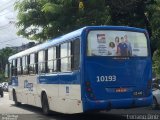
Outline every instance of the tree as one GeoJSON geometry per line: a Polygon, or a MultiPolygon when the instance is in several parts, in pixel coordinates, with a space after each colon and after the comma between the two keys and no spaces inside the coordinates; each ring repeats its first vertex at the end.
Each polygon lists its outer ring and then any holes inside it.
{"type": "Polygon", "coordinates": [[[160,2],[159,0],[101,0],[97,2],[97,0],[23,0],[16,2],[15,7],[18,12],[18,20],[17,25],[19,29],[18,34],[23,36],[27,38],[36,40],[43,41],[59,36],[84,26],[93,25],[111,25],[130,26],[144,28],[148,30],[151,40],[152,50],[152,55],[157,49],[160,44],[159,36],[160,32],[160,28],[158,27],[160,23],[160,16],[159,12],[160,2]],[[80,3],[84,6],[81,8],[79,7],[80,3]]]}
{"type": "Polygon", "coordinates": [[[153,71],[156,75],[156,77],[160,79],[160,50],[156,50],[154,53],[153,58],[153,71]]]}
{"type": "Polygon", "coordinates": [[[15,53],[16,52],[11,49],[11,48],[7,47],[8,48],[1,49],[0,52],[0,81],[4,81],[5,78],[4,77],[5,66],[8,62],[8,57],[15,53]]]}
{"type": "Polygon", "coordinates": [[[159,10],[160,5],[160,1],[158,0],[154,0],[153,4],[154,3],[155,4],[148,5],[147,10],[147,15],[150,22],[150,23],[152,30],[151,43],[152,49],[152,53],[158,49],[160,50],[160,36],[159,38],[160,34],[160,16],[159,12],[160,14],[160,8],[159,10]]]}
{"type": "Polygon", "coordinates": [[[151,36],[151,30],[150,23],[146,14],[146,9],[148,5],[153,4],[152,0],[106,0],[108,5],[109,5],[111,9],[110,13],[112,17],[112,24],[114,25],[131,26],[135,27],[144,28],[148,30],[151,36]]]}
{"type": "Polygon", "coordinates": [[[18,34],[18,35],[22,35],[30,39],[45,41],[46,40],[58,36],[87,25],[103,25],[110,24],[110,18],[109,11],[107,6],[105,6],[105,0],[98,1],[98,6],[96,0],[90,0],[83,2],[84,4],[84,9],[82,10],[79,9],[79,0],[38,0],[34,1],[30,0],[31,1],[22,0],[24,1],[17,1],[15,7],[17,11],[18,9],[18,21],[17,25],[19,29],[18,34]]]}

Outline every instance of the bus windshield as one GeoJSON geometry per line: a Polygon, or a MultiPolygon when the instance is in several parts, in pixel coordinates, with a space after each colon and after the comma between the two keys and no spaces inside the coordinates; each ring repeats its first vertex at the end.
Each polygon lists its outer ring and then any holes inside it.
{"type": "Polygon", "coordinates": [[[87,54],[89,56],[124,56],[126,57],[131,56],[144,57],[148,56],[147,41],[146,37],[144,33],[128,31],[122,31],[100,30],[93,30],[88,33],[88,38],[87,36],[88,41],[88,45],[87,54]]]}

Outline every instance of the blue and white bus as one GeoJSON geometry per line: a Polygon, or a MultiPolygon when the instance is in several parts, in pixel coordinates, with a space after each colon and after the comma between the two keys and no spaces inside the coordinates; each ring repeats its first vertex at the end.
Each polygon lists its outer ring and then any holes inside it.
{"type": "Polygon", "coordinates": [[[116,26],[88,26],[59,37],[23,51],[9,57],[10,69],[10,74],[11,84],[9,88],[9,98],[15,101],[16,106],[23,103],[39,107],[42,107],[43,113],[48,114],[50,110],[62,113],[71,114],[95,110],[97,111],[113,109],[117,109],[139,107],[149,106],[152,102],[151,81],[152,83],[152,71],[150,47],[150,41],[146,30],[132,27],[116,26]]]}

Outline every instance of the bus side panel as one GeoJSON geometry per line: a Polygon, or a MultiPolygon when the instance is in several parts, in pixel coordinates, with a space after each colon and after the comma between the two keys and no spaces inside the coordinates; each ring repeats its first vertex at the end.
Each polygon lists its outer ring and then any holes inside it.
{"type": "Polygon", "coordinates": [[[35,97],[37,94],[36,86],[37,82],[37,76],[35,75],[29,75],[31,76],[27,75],[22,75],[24,76],[18,76],[18,83],[19,83],[17,88],[16,89],[17,98],[19,102],[25,103],[30,105],[34,105],[34,106],[36,105],[35,98],[35,97]]]}
{"type": "Polygon", "coordinates": [[[58,112],[71,114],[72,113],[78,113],[83,112],[81,98],[81,90],[80,83],[79,72],[69,72],[65,73],[59,73],[58,75],[56,74],[41,75],[39,78],[40,84],[39,88],[44,91],[46,92],[48,99],[49,105],[51,110],[58,112]]]}
{"type": "Polygon", "coordinates": [[[56,99],[53,98],[53,100],[55,102],[51,102],[54,103],[50,106],[53,108],[50,108],[54,111],[65,113],[71,114],[74,113],[81,113],[83,109],[82,108],[82,103],[80,99],[79,98],[80,94],[79,90],[80,92],[80,85],[68,85],[66,86],[70,88],[70,93],[66,93],[65,95],[65,91],[66,85],[59,85],[59,93],[62,95],[58,98],[54,98],[56,99]]]}
{"type": "Polygon", "coordinates": [[[59,99],[60,97],[61,101],[65,101],[60,103],[64,103],[59,106],[62,106],[58,108],[62,109],[59,111],[63,110],[64,107],[65,109],[64,113],[77,113],[82,112],[81,96],[80,81],[79,72],[72,72],[68,73],[60,73],[59,76],[59,83],[60,81],[59,90],[59,99]]]}

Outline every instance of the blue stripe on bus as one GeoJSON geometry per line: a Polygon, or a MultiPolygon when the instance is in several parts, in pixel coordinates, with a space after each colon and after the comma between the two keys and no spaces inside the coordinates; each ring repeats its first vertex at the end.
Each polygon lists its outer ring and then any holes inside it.
{"type": "Polygon", "coordinates": [[[48,74],[44,74],[43,76],[43,74],[38,77],[38,83],[41,84],[80,84],[80,73],[78,72],[67,72],[65,73],[48,74]]]}

